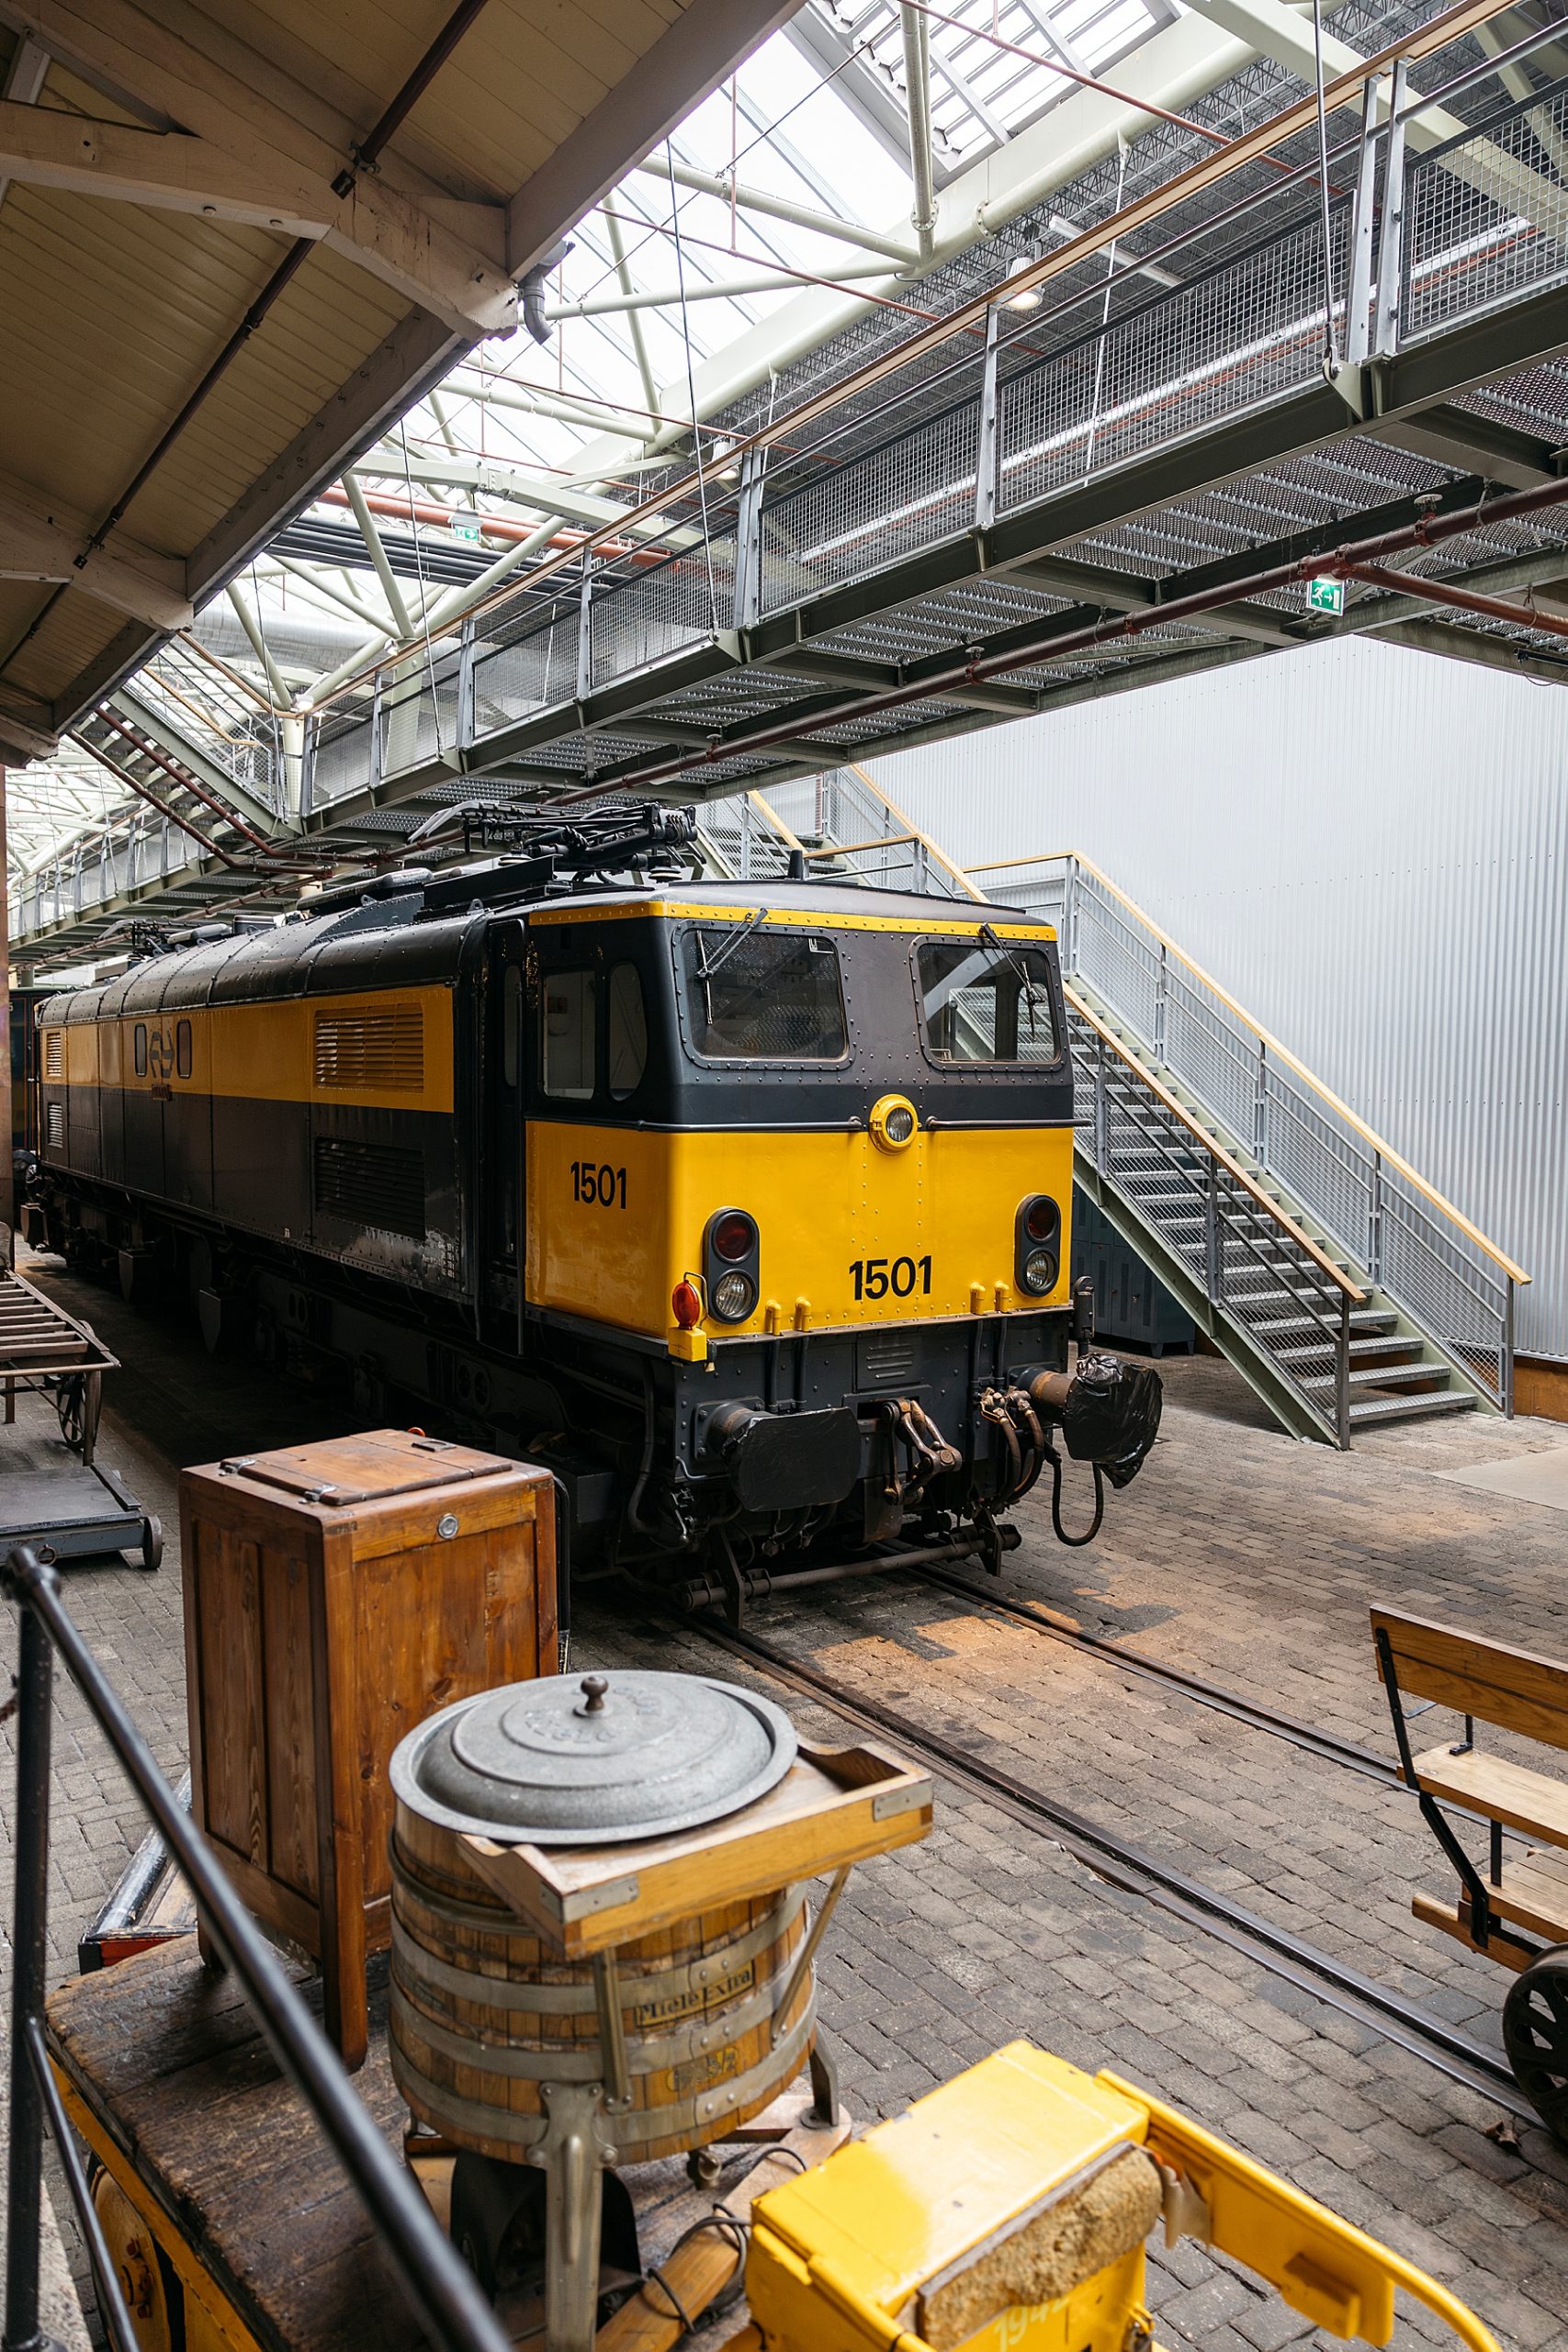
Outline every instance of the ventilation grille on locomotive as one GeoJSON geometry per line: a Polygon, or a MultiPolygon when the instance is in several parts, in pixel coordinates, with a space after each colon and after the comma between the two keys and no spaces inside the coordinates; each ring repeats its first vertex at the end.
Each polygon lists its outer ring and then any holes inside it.
{"type": "Polygon", "coordinates": [[[65,1067],[63,1030],[56,1028],[45,1031],[45,1076],[50,1079],[63,1079],[65,1067]]]}
{"type": "Polygon", "coordinates": [[[352,1012],[319,1011],[314,1014],[313,1059],[315,1085],[323,1089],[362,1091],[420,1091],[423,1083],[423,1008],[418,1003],[402,1003],[352,1012]]]}
{"type": "Polygon", "coordinates": [[[344,1138],[318,1136],[314,1145],[314,1201],[317,1213],[367,1227],[391,1231],[423,1240],[425,1233],[423,1160],[418,1149],[344,1138]]]}
{"type": "Polygon", "coordinates": [[[46,1143],[51,1148],[62,1148],[64,1142],[64,1104],[57,1101],[48,1103],[46,1114],[46,1143]]]}

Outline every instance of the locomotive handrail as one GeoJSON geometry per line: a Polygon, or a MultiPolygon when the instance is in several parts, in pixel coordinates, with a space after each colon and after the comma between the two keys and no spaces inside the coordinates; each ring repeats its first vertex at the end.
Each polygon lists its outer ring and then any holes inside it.
{"type": "Polygon", "coordinates": [[[1074,1011],[1136,1075],[1140,1083],[1193,1136],[1204,1151],[1219,1163],[1283,1231],[1289,1235],[1351,1303],[1364,1302],[1367,1295],[1324,1251],[1320,1245],[1269,1194],[1234,1156],[1148,1069],[1073,990],[1066,989],[1074,1011]]]}
{"type": "Polygon", "coordinates": [[[0,1591],[16,1603],[21,1624],[17,1682],[17,1789],[5,2343],[14,2352],[39,2346],[39,2241],[43,2128],[46,2119],[58,2146],[88,2251],[99,2306],[114,2352],[138,2352],[138,2339],[87,2185],[44,2041],[53,1661],[56,1651],[195,1895],[205,1925],[239,1984],[280,2067],[304,2098],[367,2211],[432,2342],[446,2352],[509,2352],[508,2340],[468,2267],[353,2087],[338,2055],[255,1926],[204,1837],[195,1826],[61,1599],[55,1570],[28,1545],[17,1545],[0,1563],[0,1591]]]}
{"type": "Polygon", "coordinates": [[[1343,1102],[1315,1073],[1257,1020],[1091,859],[1077,850],[1032,854],[981,863],[966,870],[972,876],[1037,865],[1077,865],[1134,917],[1172,959],[1181,964],[1272,1057],[1285,1067],[1392,1170],[1490,1260],[1508,1280],[1522,1285],[1531,1282],[1530,1276],[1427,1180],[1390,1144],[1343,1102]]]}

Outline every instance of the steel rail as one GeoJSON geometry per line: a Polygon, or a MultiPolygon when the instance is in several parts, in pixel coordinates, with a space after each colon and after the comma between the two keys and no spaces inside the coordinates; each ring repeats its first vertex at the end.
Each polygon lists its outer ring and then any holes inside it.
{"type": "Polygon", "coordinates": [[[966,1783],[1035,1832],[1047,1836],[1111,1885],[1146,1899],[1255,1960],[1269,1971],[1374,2030],[1446,2075],[1533,2124],[1540,2120],[1503,2061],[1455,2027],[1303,1939],[1245,1909],[1170,1863],[1036,1791],[880,1702],[852,1691],[748,1632],[717,1624],[705,1615],[683,1615],[682,1621],[701,1636],[823,1703],[845,1719],[886,1735],[956,1781],[966,1783]]]}
{"type": "Polygon", "coordinates": [[[1009,1595],[985,1590],[937,1566],[918,1566],[914,1571],[920,1580],[1021,1624],[1042,1636],[1082,1651],[1100,1661],[1176,1691],[1179,1695],[1339,1766],[1357,1771],[1384,1786],[1404,1787],[1397,1764],[1371,1750],[1176,1667],[1073,1625],[1052,1621],[1029,1603],[1009,1595]]]}

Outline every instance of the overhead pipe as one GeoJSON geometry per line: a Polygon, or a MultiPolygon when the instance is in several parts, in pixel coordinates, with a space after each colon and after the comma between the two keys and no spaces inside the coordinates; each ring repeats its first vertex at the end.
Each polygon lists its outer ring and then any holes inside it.
{"type": "Polygon", "coordinates": [[[911,224],[917,234],[920,265],[929,265],[933,257],[933,237],[936,217],[930,80],[931,69],[929,26],[924,11],[904,0],[900,10],[911,173],[914,198],[911,224]]]}
{"type": "MultiPolygon", "coordinates": [[[[1540,613],[1535,608],[1442,582],[1391,571],[1375,563],[1346,563],[1341,576],[1403,595],[1410,595],[1426,602],[1446,605],[1551,635],[1568,638],[1568,619],[1540,613]]],[[[1563,572],[1568,574],[1568,549],[1562,549],[1563,572]]]]}
{"type": "Polygon", "coordinates": [[[671,158],[668,163],[649,158],[635,167],[640,174],[660,178],[667,186],[670,180],[690,191],[710,195],[720,200],[856,246],[868,253],[886,254],[895,262],[908,266],[918,257],[908,243],[737,181],[732,174],[713,175],[671,158]]]}
{"type": "MultiPolygon", "coordinates": [[[[1386,556],[1434,547],[1467,532],[1528,517],[1568,501],[1568,479],[1444,514],[1422,514],[1412,524],[1316,555],[1302,557],[1250,575],[1055,635],[1047,627],[1001,653],[977,655],[923,673],[918,681],[864,693],[850,693],[793,719],[716,736],[704,747],[642,763],[558,797],[553,806],[570,808],[616,793],[651,788],[746,754],[798,740],[847,719],[868,717],[1018,672],[1040,662],[1141,637],[1150,629],[1197,619],[1224,605],[1283,590],[1316,577],[1354,577],[1386,556]]],[[[1424,597],[1437,584],[1404,574],[1385,576],[1402,592],[1424,597]]],[[[1541,624],[1522,607],[1502,606],[1500,616],[1532,628],[1541,624]]],[[[1496,600],[1477,600],[1476,610],[1497,609],[1496,600]]],[[[1451,601],[1440,594],[1432,602],[1451,601]]]]}
{"type": "MultiPolygon", "coordinates": [[[[436,503],[386,492],[360,492],[363,502],[371,514],[439,526],[451,526],[455,512],[436,503]]],[[[538,525],[519,523],[487,514],[477,517],[483,534],[510,542],[540,544],[538,525]]],[[[665,551],[654,543],[611,542],[602,545],[599,551],[608,556],[629,556],[654,564],[665,560],[665,551]]],[[[586,531],[564,525],[555,516],[547,525],[546,546],[570,551],[581,546],[586,531]]],[[[345,492],[333,486],[318,493],[319,503],[349,507],[353,503],[345,492]]],[[[410,640],[419,633],[411,628],[410,640]]]]}

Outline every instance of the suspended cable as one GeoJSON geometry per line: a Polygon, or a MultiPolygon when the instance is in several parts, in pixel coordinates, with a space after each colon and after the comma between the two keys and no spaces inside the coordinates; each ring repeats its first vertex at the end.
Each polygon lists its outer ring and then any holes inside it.
{"type": "Polygon", "coordinates": [[[1324,294],[1325,374],[1332,376],[1338,365],[1333,319],[1333,264],[1321,0],[1313,0],[1313,14],[1318,165],[1323,246],[1324,294]]]}

